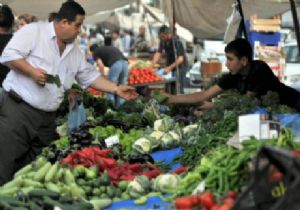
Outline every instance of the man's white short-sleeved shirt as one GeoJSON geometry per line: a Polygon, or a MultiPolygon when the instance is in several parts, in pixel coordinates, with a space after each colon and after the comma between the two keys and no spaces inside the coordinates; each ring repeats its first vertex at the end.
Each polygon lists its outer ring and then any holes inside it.
{"type": "Polygon", "coordinates": [[[28,76],[18,71],[12,70],[9,73],[3,83],[3,88],[7,91],[12,89],[21,96],[23,100],[35,108],[45,111],[56,111],[64,97],[64,92],[70,88],[75,80],[84,87],[88,87],[100,74],[93,66],[87,63],[79,48],[73,43],[67,45],[62,55],[60,55],[59,49],[57,44],[57,40],[53,22],[39,22],[26,25],[16,32],[5,48],[0,59],[1,63],[20,59],[24,59],[34,67],[43,69],[49,74],[58,75],[61,81],[62,85],[59,87],[55,84],[46,83],[44,87],[39,85],[28,76]]]}

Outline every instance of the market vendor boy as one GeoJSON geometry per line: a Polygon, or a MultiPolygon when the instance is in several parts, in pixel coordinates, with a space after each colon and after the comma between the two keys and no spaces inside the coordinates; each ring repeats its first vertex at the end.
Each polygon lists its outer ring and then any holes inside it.
{"type": "Polygon", "coordinates": [[[53,23],[41,22],[29,24],[16,32],[4,50],[0,61],[11,69],[3,83],[4,95],[4,99],[0,106],[0,186],[11,179],[15,171],[32,161],[40,153],[42,148],[50,144],[53,139],[53,135],[55,130],[55,113],[63,99],[65,91],[70,89],[75,79],[81,85],[85,88],[91,86],[96,89],[116,94],[126,99],[135,99],[137,95],[133,88],[125,85],[117,85],[100,76],[100,73],[93,67],[87,63],[78,46],[73,43],[77,36],[81,31],[81,27],[85,17],[85,11],[79,4],[74,1],[68,1],[63,3],[53,23]],[[46,74],[58,75],[62,85],[52,84],[48,83],[46,74]]]}
{"type": "Polygon", "coordinates": [[[234,89],[238,91],[242,94],[245,94],[259,98],[264,95],[269,91],[277,92],[280,99],[280,103],[290,106],[300,112],[300,93],[294,89],[285,85],[279,81],[270,68],[265,62],[258,60],[253,60],[252,57],[253,54],[251,44],[245,39],[236,39],[228,44],[225,48],[225,51],[227,59],[226,65],[230,72],[230,73],[222,76],[217,84],[204,91],[191,94],[171,96],[168,101],[169,103],[176,104],[193,103],[204,102],[202,109],[208,109],[213,107],[213,103],[207,101],[224,91],[222,90],[234,89]]]}

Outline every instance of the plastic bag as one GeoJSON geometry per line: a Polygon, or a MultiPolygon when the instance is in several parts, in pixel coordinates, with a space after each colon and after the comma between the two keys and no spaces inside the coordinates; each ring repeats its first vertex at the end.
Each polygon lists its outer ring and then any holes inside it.
{"type": "Polygon", "coordinates": [[[237,7],[236,3],[232,5],[233,9],[232,13],[227,19],[227,27],[224,36],[224,42],[227,43],[232,42],[230,41],[234,40],[238,30],[241,20],[241,16],[237,8],[237,7]]]}
{"type": "Polygon", "coordinates": [[[289,151],[268,146],[261,149],[256,158],[254,171],[252,175],[252,180],[244,192],[239,196],[231,210],[280,210],[284,209],[293,210],[299,210],[300,202],[300,195],[299,191],[300,185],[300,159],[289,151]]]}
{"type": "Polygon", "coordinates": [[[86,115],[84,106],[80,95],[71,93],[68,97],[69,104],[68,123],[68,134],[72,132],[71,131],[80,127],[86,120],[86,115]]]}

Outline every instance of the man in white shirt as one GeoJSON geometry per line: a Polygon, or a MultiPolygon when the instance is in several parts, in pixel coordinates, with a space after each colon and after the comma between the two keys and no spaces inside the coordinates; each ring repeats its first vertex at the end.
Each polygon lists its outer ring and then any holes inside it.
{"type": "Polygon", "coordinates": [[[63,100],[64,92],[69,89],[75,80],[85,88],[91,86],[99,90],[116,94],[126,99],[135,99],[137,95],[133,88],[125,85],[118,85],[109,81],[102,77],[98,71],[86,62],[79,49],[73,42],[81,31],[81,27],[85,16],[85,11],[79,4],[73,1],[66,1],[61,7],[54,22],[48,23],[35,23],[26,25],[20,30],[15,33],[13,37],[4,50],[0,62],[8,66],[11,70],[4,81],[3,86],[4,91],[3,95],[4,99],[0,105],[0,142],[2,146],[0,148],[0,186],[11,179],[15,171],[26,164],[32,161],[36,155],[40,153],[42,148],[48,145],[53,139],[53,135],[55,128],[55,112],[63,100]],[[47,74],[60,76],[61,86],[47,82],[47,74]]]}

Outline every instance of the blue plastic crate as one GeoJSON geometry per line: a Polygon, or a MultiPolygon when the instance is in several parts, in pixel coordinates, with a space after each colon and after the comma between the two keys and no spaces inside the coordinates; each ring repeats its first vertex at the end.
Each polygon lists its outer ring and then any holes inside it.
{"type": "Polygon", "coordinates": [[[250,31],[250,22],[248,19],[246,22],[247,33],[248,35],[248,39],[252,47],[254,47],[255,41],[259,41],[261,45],[266,45],[277,46],[279,43],[281,39],[281,33],[279,32],[260,32],[250,31]]]}

